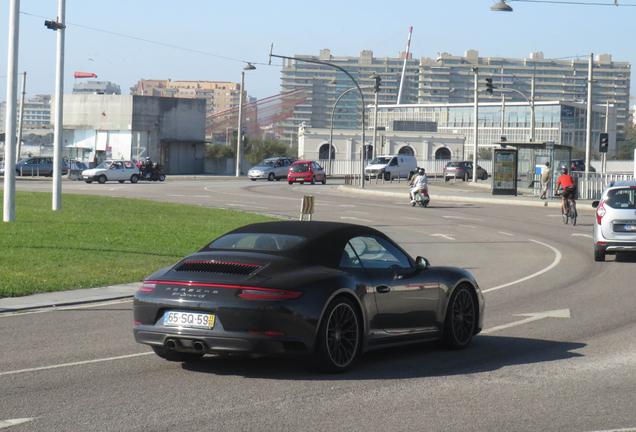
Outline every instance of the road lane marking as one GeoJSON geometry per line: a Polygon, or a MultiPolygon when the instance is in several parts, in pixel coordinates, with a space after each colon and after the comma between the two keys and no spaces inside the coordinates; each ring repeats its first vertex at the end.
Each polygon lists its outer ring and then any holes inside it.
{"type": "Polygon", "coordinates": [[[0,429],[25,423],[33,420],[36,418],[18,418],[14,419],[0,420],[0,429]]]}
{"type": "Polygon", "coordinates": [[[455,240],[455,238],[454,238],[449,235],[436,233],[437,234],[431,234],[432,237],[436,237],[443,238],[449,240],[455,240]]]}
{"type": "Polygon", "coordinates": [[[368,222],[370,223],[374,221],[354,217],[350,217],[342,216],[339,218],[349,220],[355,220],[359,221],[368,222]]]}
{"type": "Polygon", "coordinates": [[[459,226],[469,228],[474,229],[477,227],[470,225],[464,225],[460,224],[459,226]]]}
{"type": "Polygon", "coordinates": [[[402,219],[413,220],[418,221],[422,221],[422,219],[420,218],[404,217],[402,217],[402,219]]]}
{"type": "Polygon", "coordinates": [[[501,330],[529,323],[535,321],[547,318],[570,318],[570,309],[564,309],[560,310],[556,310],[536,313],[520,314],[515,314],[512,316],[525,316],[529,318],[507,324],[494,327],[490,328],[491,329],[482,330],[481,334],[489,334],[501,330]]]}
{"type": "Polygon", "coordinates": [[[452,219],[456,219],[474,221],[482,221],[482,219],[471,218],[455,216],[442,216],[443,218],[452,219]]]}
{"type": "Polygon", "coordinates": [[[514,236],[514,234],[509,233],[505,232],[501,232],[501,231],[497,233],[508,236],[514,236]]]}
{"type": "Polygon", "coordinates": [[[550,270],[558,265],[561,259],[561,255],[560,251],[553,247],[547,244],[531,239],[529,240],[531,241],[544,246],[551,249],[555,254],[555,258],[553,262],[547,267],[535,273],[512,282],[481,291],[485,293],[501,289],[531,279],[544,273],[550,270]]]}
{"type": "Polygon", "coordinates": [[[103,362],[125,359],[154,354],[154,352],[143,352],[145,353],[140,353],[106,358],[90,360],[54,365],[46,366],[16,370],[12,371],[0,372],[0,376],[3,376],[38,371],[55,369],[59,368],[75,366],[87,364],[103,362]]]}
{"type": "Polygon", "coordinates": [[[574,233],[570,235],[573,236],[579,236],[588,238],[593,239],[593,236],[588,234],[587,234],[574,233]]]}

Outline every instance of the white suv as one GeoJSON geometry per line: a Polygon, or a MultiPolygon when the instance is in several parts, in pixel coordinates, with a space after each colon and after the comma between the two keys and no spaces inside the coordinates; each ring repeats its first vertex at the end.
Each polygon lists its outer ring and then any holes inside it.
{"type": "Polygon", "coordinates": [[[596,220],[594,224],[594,255],[595,261],[605,261],[605,254],[616,254],[624,252],[636,252],[636,181],[616,181],[609,184],[604,190],[600,201],[594,201],[592,205],[596,210],[596,220]]]}

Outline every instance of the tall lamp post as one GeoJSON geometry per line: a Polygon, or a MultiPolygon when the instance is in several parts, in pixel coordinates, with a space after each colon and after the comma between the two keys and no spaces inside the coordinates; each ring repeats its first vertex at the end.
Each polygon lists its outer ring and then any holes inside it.
{"type": "Polygon", "coordinates": [[[477,168],[478,136],[478,67],[473,67],[474,78],[474,141],[473,164],[473,184],[476,184],[477,180],[477,168]]]}
{"type": "Polygon", "coordinates": [[[11,0],[10,4],[9,19],[9,34],[7,72],[7,102],[6,107],[7,119],[5,129],[5,167],[3,209],[3,218],[4,222],[15,222],[15,171],[16,124],[17,108],[16,110],[17,90],[18,62],[19,36],[19,25],[20,5],[19,0],[11,0]]]}
{"type": "Polygon", "coordinates": [[[325,65],[333,67],[343,72],[352,80],[359,92],[362,102],[362,127],[361,136],[362,140],[361,145],[361,184],[360,188],[364,188],[365,179],[364,174],[365,145],[365,105],[364,96],[358,83],[348,71],[341,67],[331,63],[319,60],[309,59],[303,59],[292,57],[277,55],[273,54],[270,50],[270,59],[269,63],[271,64],[271,57],[301,61],[325,65]]]}
{"type": "MultiPolygon", "coordinates": [[[[502,89],[497,90],[503,93],[506,92],[513,91],[519,94],[528,102],[531,109],[530,139],[530,143],[535,141],[535,114],[534,97],[535,79],[533,75],[532,79],[531,92],[531,97],[529,98],[523,93],[518,90],[510,88],[502,89]]],[[[505,102],[502,94],[502,109],[503,111],[505,102]]],[[[503,134],[503,124],[502,126],[502,136],[503,134]]],[[[503,116],[502,118],[502,124],[503,122],[503,116]]]]}
{"type": "Polygon", "coordinates": [[[242,151],[242,112],[243,102],[244,84],[244,80],[245,70],[252,70],[257,69],[249,62],[243,69],[241,73],[241,77],[239,99],[238,122],[237,142],[236,163],[236,177],[240,177],[241,173],[242,151]]]}

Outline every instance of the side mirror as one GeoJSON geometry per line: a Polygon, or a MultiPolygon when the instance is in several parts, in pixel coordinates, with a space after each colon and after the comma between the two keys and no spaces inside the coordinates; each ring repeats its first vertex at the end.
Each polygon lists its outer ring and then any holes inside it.
{"type": "Polygon", "coordinates": [[[593,201],[591,205],[592,205],[593,208],[597,208],[599,206],[600,202],[599,200],[594,200],[596,201],[593,201]]]}
{"type": "Polygon", "coordinates": [[[429,262],[426,258],[419,256],[416,259],[416,265],[419,270],[424,270],[429,268],[430,267],[430,263],[429,262]]]}

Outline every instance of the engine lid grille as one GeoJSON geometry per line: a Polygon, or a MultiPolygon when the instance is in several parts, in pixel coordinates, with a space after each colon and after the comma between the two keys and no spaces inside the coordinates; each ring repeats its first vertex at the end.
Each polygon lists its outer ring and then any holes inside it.
{"type": "Polygon", "coordinates": [[[224,274],[247,275],[251,275],[263,267],[260,265],[218,261],[186,261],[174,269],[174,271],[187,272],[211,273],[224,274]]]}

